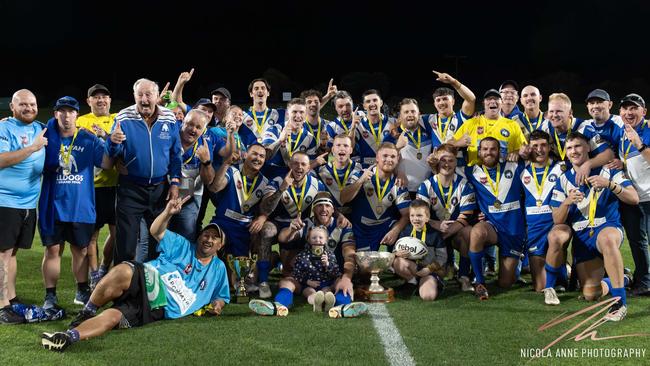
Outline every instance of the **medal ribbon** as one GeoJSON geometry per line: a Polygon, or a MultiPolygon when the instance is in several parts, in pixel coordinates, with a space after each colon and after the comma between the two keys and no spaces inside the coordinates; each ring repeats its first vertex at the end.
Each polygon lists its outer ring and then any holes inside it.
{"type": "Polygon", "coordinates": [[[526,113],[523,113],[524,117],[528,124],[530,128],[530,132],[531,132],[535,130],[539,127],[540,122],[542,119],[542,115],[541,110],[539,114],[539,115],[534,127],[526,113]]]}
{"type": "Polygon", "coordinates": [[[305,128],[301,129],[292,147],[292,137],[291,139],[292,134],[290,133],[288,137],[287,151],[290,158],[291,157],[298,146],[301,137],[304,130],[304,129],[305,128]]]}
{"type": "Polygon", "coordinates": [[[319,145],[321,140],[320,141],[321,131],[321,119],[319,115],[318,120],[318,130],[315,134],[313,128],[309,122],[307,120],[306,123],[312,135],[316,137],[317,145],[319,145]]]}
{"type": "Polygon", "coordinates": [[[346,125],[345,121],[342,118],[338,117],[337,116],[337,120],[338,120],[340,124],[343,128],[347,135],[348,132],[349,134],[349,129],[346,125]]]}
{"type": "Polygon", "coordinates": [[[244,202],[245,200],[246,202],[253,192],[254,188],[259,176],[259,174],[255,176],[255,177],[250,187],[250,189],[247,189],[247,180],[246,176],[245,176],[242,171],[241,175],[243,183],[243,192],[244,202]]]}
{"type": "Polygon", "coordinates": [[[378,173],[375,174],[376,189],[377,197],[379,201],[380,206],[381,205],[390,181],[390,178],[386,180],[386,181],[382,189],[378,175],[378,173]]]}
{"type": "Polygon", "coordinates": [[[343,180],[341,181],[338,174],[337,169],[335,164],[332,165],[333,174],[339,188],[339,190],[342,190],[348,178],[351,171],[352,163],[353,162],[349,161],[343,180]]]}
{"type": "Polygon", "coordinates": [[[300,199],[297,196],[295,189],[293,185],[291,187],[291,192],[293,195],[295,204],[296,204],[298,211],[298,215],[299,217],[302,212],[302,206],[303,204],[306,191],[307,176],[304,176],[304,181],[302,185],[300,199]]]}
{"type": "Polygon", "coordinates": [[[380,115],[379,122],[379,127],[377,131],[375,129],[372,122],[371,122],[369,118],[367,119],[369,127],[370,130],[374,138],[377,147],[379,147],[380,143],[380,139],[383,131],[383,116],[380,115]]]}
{"type": "Polygon", "coordinates": [[[259,123],[256,111],[251,107],[251,110],[258,134],[261,138],[263,127],[264,125],[268,116],[269,108],[265,109],[262,119],[261,123],[259,123]]]}
{"type": "Polygon", "coordinates": [[[593,229],[594,228],[597,203],[600,193],[598,192],[590,186],[587,180],[585,178],[585,182],[591,191],[592,189],[592,195],[590,200],[588,216],[589,223],[589,227],[593,229]]]}
{"type": "Polygon", "coordinates": [[[439,114],[437,117],[437,120],[438,134],[442,142],[442,140],[444,140],[447,133],[450,125],[451,125],[452,121],[453,114],[449,116],[447,120],[447,124],[443,132],[442,124],[442,120],[439,114]]]}
{"type": "MultiPolygon", "coordinates": [[[[566,152],[566,148],[561,147],[561,143],[559,137],[557,133],[557,130],[554,129],[554,133],[557,146],[559,155],[562,160],[565,160],[566,152]]],[[[570,127],[567,133],[567,136],[565,140],[569,138],[571,131],[570,127]]]]}
{"type": "Polygon", "coordinates": [[[538,181],[535,165],[533,162],[531,165],[531,169],[533,173],[535,185],[540,199],[541,199],[543,190],[543,184],[547,177],[550,165],[550,162],[547,161],[541,182],[538,181]]]}
{"type": "Polygon", "coordinates": [[[417,129],[418,135],[417,144],[415,140],[415,139],[412,135],[412,133],[406,133],[407,137],[411,140],[418,150],[419,151],[420,151],[421,143],[421,130],[418,125],[418,131],[417,129]]]}
{"type": "Polygon", "coordinates": [[[493,193],[496,198],[498,199],[499,192],[500,172],[500,165],[501,164],[497,163],[496,172],[496,185],[495,185],[488,172],[484,165],[482,168],[487,178],[493,193]]]}
{"type": "MultiPolygon", "coordinates": [[[[426,224],[425,224],[422,231],[421,238],[421,240],[424,244],[426,237],[426,233],[427,229],[426,224]]],[[[412,237],[417,238],[417,232],[414,226],[413,228],[410,235],[412,237]]]]}
{"type": "Polygon", "coordinates": [[[445,209],[449,210],[452,195],[453,187],[453,181],[450,185],[446,200],[445,199],[445,194],[440,180],[438,176],[437,182],[438,186],[441,196],[441,198],[443,201],[445,209]]]}
{"type": "Polygon", "coordinates": [[[63,142],[60,146],[60,154],[63,158],[63,161],[67,169],[69,167],[70,159],[71,154],[73,149],[74,143],[76,139],[78,133],[78,129],[76,129],[71,142],[68,149],[67,153],[65,152],[65,148],[63,144],[63,142]]]}
{"type": "Polygon", "coordinates": [[[194,144],[192,153],[190,157],[185,161],[184,160],[184,164],[188,164],[194,157],[198,146],[198,139],[197,140],[194,144]]]}

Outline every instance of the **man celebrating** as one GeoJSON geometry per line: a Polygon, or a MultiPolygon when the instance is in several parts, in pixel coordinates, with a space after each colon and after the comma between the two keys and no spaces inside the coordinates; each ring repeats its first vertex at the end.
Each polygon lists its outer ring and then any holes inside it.
{"type": "Polygon", "coordinates": [[[43,333],[41,343],[45,349],[62,352],[73,343],[102,335],[114,328],[123,329],[145,325],[156,320],[180,318],[191,314],[207,305],[207,311],[219,316],[230,297],[225,265],[217,256],[225,241],[225,235],[219,226],[212,223],[203,228],[196,243],[192,243],[183,237],[165,229],[172,216],[180,212],[183,202],[180,197],[169,201],[165,209],[154,221],[151,227],[151,234],[159,243],[157,249],[161,255],[157,259],[143,264],[131,261],[116,265],[98,285],[85,307],[71,324],[71,329],[65,332],[43,333]],[[97,309],[112,301],[112,306],[96,316],[97,309]]]}
{"type": "MultiPolygon", "coordinates": [[[[352,138],[354,144],[356,144],[357,138],[357,126],[361,120],[361,112],[357,114],[357,109],[353,109],[353,100],[349,93],[345,91],[338,91],[333,98],[333,103],[337,114],[337,118],[329,123],[326,128],[329,139],[330,146],[334,137],[342,133],[346,134],[352,138]]],[[[358,152],[355,145],[355,153],[355,157],[358,152]]]]}
{"type": "Polygon", "coordinates": [[[271,91],[270,84],[264,78],[257,78],[250,82],[248,89],[250,96],[253,100],[253,105],[244,117],[243,123],[254,135],[258,143],[262,142],[267,130],[277,124],[281,127],[284,126],[285,111],[268,108],[267,101],[271,91]]]}
{"type": "Polygon", "coordinates": [[[631,182],[626,179],[623,172],[605,167],[592,169],[581,185],[577,180],[577,170],[589,160],[589,139],[581,133],[573,133],[566,141],[566,152],[574,168],[562,175],[556,183],[551,203],[553,210],[553,221],[557,224],[568,223],[573,231],[574,258],[583,293],[587,300],[595,300],[599,298],[604,269],[609,277],[604,280],[612,296],[621,298],[611,308],[605,319],[612,321],[621,321],[627,313],[623,260],[619,248],[623,241],[623,237],[618,210],[618,199],[630,205],[637,205],[640,199],[631,182]]]}
{"type": "Polygon", "coordinates": [[[319,155],[328,151],[328,136],[326,128],[330,121],[323,119],[320,115],[321,107],[324,102],[321,93],[316,90],[311,89],[302,92],[299,97],[305,100],[306,110],[306,119],[305,124],[309,131],[315,138],[317,146],[316,154],[319,155]]]}
{"type": "Polygon", "coordinates": [[[393,245],[400,233],[409,221],[408,208],[410,201],[407,190],[401,186],[401,182],[395,177],[395,171],[399,160],[398,149],[391,143],[383,143],[378,150],[376,160],[378,165],[373,169],[365,169],[360,177],[353,183],[344,187],[341,193],[341,204],[350,202],[351,212],[350,219],[352,223],[358,251],[368,250],[377,251],[382,244],[393,245]]]}
{"type": "Polygon", "coordinates": [[[92,180],[95,167],[101,168],[104,155],[104,142],[85,129],[77,129],[76,122],[79,109],[79,104],[76,99],[66,96],[57,100],[55,107],[55,117],[49,121],[46,136],[49,144],[46,148],[46,153],[41,194],[39,200],[39,211],[38,224],[41,238],[45,249],[42,264],[42,272],[46,293],[43,309],[51,309],[58,306],[56,287],[60,274],[61,256],[66,241],[71,244],[73,274],[77,284],[77,291],[73,303],[84,306],[91,294],[87,279],[88,274],[87,249],[95,228],[95,192],[92,180]]]}
{"type": "Polygon", "coordinates": [[[476,278],[475,294],[482,300],[487,300],[489,295],[485,285],[482,262],[485,247],[498,244],[500,251],[498,281],[500,287],[508,288],[516,281],[516,268],[523,253],[525,242],[525,226],[520,204],[521,184],[519,177],[524,166],[515,162],[499,162],[499,141],[492,137],[487,137],[481,140],[479,147],[479,153],[480,163],[465,169],[467,178],[474,187],[479,209],[485,216],[485,221],[481,221],[471,228],[469,256],[476,278]]]}
{"type": "Polygon", "coordinates": [[[587,109],[592,119],[587,121],[591,123],[597,134],[604,140],[614,149],[619,144],[615,137],[623,130],[623,121],[621,117],[610,113],[610,110],[613,104],[608,93],[604,90],[600,89],[595,89],[589,93],[586,99],[587,109]]]}
{"type": "Polygon", "coordinates": [[[513,119],[515,115],[522,113],[518,108],[517,103],[519,99],[518,90],[518,84],[513,80],[506,80],[500,85],[499,92],[503,101],[500,107],[500,112],[502,116],[508,119],[513,119]]]}
{"type": "Polygon", "coordinates": [[[16,254],[18,250],[31,248],[36,225],[36,207],[40,191],[41,177],[45,156],[44,146],[48,144],[44,135],[46,131],[36,119],[38,112],[36,97],[30,90],[22,89],[13,94],[10,106],[13,116],[0,123],[0,217],[0,230],[3,234],[0,239],[0,324],[11,324],[22,323],[26,320],[14,312],[11,305],[18,302],[15,289],[17,270],[16,254]]]}
{"type": "MultiPolygon", "coordinates": [[[[179,129],[172,111],[156,105],[159,95],[158,87],[156,83],[147,79],[140,79],[134,83],[134,96],[136,104],[118,112],[110,139],[106,145],[106,152],[109,157],[121,159],[127,172],[120,174],[117,196],[117,239],[115,249],[114,263],[118,264],[125,260],[133,260],[139,234],[137,229],[143,216],[149,224],[154,218],[164,207],[164,200],[177,198],[181,175],[182,156],[179,129]]],[[[148,240],[149,246],[156,245],[152,240],[148,240]]],[[[150,250],[150,256],[154,254],[155,250],[150,250]]]]}
{"type": "MultiPolygon", "coordinates": [[[[88,265],[90,269],[90,286],[94,287],[108,270],[113,257],[113,248],[115,239],[116,221],[115,215],[116,193],[118,174],[116,168],[102,170],[96,169],[94,181],[95,185],[95,206],[96,212],[95,229],[88,246],[88,265]],[[100,230],[107,223],[109,230],[104,244],[102,264],[98,266],[98,251],[97,242],[100,230]]],[[[91,107],[91,112],[79,117],[76,122],[78,127],[93,132],[96,136],[105,141],[112,128],[117,113],[110,113],[111,99],[109,90],[101,84],[96,84],[88,89],[86,102],[91,107]]]]}
{"type": "Polygon", "coordinates": [[[317,173],[318,177],[325,186],[338,210],[345,214],[349,213],[348,207],[342,207],[341,199],[340,195],[344,187],[355,182],[361,174],[361,164],[351,160],[350,156],[352,152],[352,140],[348,134],[340,134],[333,138],[332,147],[332,152],[333,160],[327,164],[320,167],[317,173]]]}
{"type": "Polygon", "coordinates": [[[499,159],[505,159],[506,157],[511,161],[516,161],[518,157],[517,152],[526,142],[522,131],[516,122],[499,115],[503,104],[501,93],[493,89],[486,91],[483,98],[484,114],[467,120],[454,134],[454,140],[450,143],[458,148],[467,148],[467,165],[475,165],[478,161],[478,147],[483,139],[489,137],[496,139],[499,144],[499,159]]]}
{"type": "Polygon", "coordinates": [[[362,119],[357,125],[356,136],[359,136],[358,144],[360,161],[363,167],[366,168],[375,163],[375,159],[378,147],[384,142],[386,138],[390,138],[390,132],[395,121],[395,119],[381,113],[383,103],[379,91],[371,89],[364,92],[362,96],[364,109],[366,112],[367,117],[362,119]]]}
{"type": "Polygon", "coordinates": [[[219,87],[211,92],[211,99],[216,108],[214,115],[215,126],[222,125],[231,104],[231,95],[228,89],[224,87],[219,87]]]}
{"type": "Polygon", "coordinates": [[[531,85],[527,85],[522,89],[520,101],[525,110],[512,116],[512,119],[518,123],[526,138],[534,131],[542,128],[544,121],[544,115],[540,108],[540,104],[542,100],[542,96],[538,88],[531,85]]]}

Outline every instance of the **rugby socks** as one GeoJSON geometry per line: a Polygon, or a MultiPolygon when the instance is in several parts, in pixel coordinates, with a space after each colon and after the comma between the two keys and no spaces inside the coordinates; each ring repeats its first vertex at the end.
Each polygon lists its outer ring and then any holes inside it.
{"type": "Polygon", "coordinates": [[[483,274],[483,258],[485,254],[485,250],[481,250],[480,252],[474,252],[470,250],[469,253],[469,257],[470,261],[475,273],[475,282],[480,284],[484,284],[485,280],[483,274]]]}
{"type": "Polygon", "coordinates": [[[83,309],[83,311],[85,311],[94,315],[97,313],[98,307],[98,306],[93,303],[89,300],[85,305],[83,309]]]}
{"type": "Polygon", "coordinates": [[[75,329],[70,329],[66,331],[66,332],[70,338],[71,342],[74,343],[78,342],[80,340],[80,336],[78,331],[75,329]]]}
{"type": "MultiPolygon", "coordinates": [[[[545,288],[554,288],[555,286],[558,275],[562,272],[562,267],[567,267],[563,264],[559,267],[554,267],[547,263],[545,263],[546,277],[546,283],[545,288]]],[[[565,271],[566,273],[566,268],[565,271]]]]}
{"type": "Polygon", "coordinates": [[[288,308],[292,305],[293,301],[293,295],[292,291],[286,288],[280,288],[275,297],[274,300],[288,308]]]}
{"type": "Polygon", "coordinates": [[[350,304],[352,301],[351,297],[348,295],[346,295],[342,292],[344,291],[340,291],[335,294],[336,303],[335,301],[335,306],[344,305],[350,304]]]}
{"type": "Polygon", "coordinates": [[[464,277],[469,277],[470,269],[470,263],[471,265],[469,258],[467,257],[460,256],[459,263],[459,269],[458,276],[461,277],[466,276],[464,277]]]}
{"type": "MultiPolygon", "coordinates": [[[[611,285],[611,280],[609,277],[605,277],[602,281],[606,286],[606,292],[603,293],[603,295],[606,295],[608,293],[612,293],[612,297],[613,295],[614,297],[613,292],[614,289],[612,283],[611,285]]],[[[623,288],[629,286],[629,279],[626,275],[624,278],[624,284],[623,288]]]]}
{"type": "Polygon", "coordinates": [[[20,300],[16,297],[13,298],[9,300],[10,305],[12,305],[21,304],[20,300]]]}
{"type": "Polygon", "coordinates": [[[568,274],[566,264],[563,264],[560,268],[559,278],[563,280],[568,282],[568,274]]]}
{"type": "Polygon", "coordinates": [[[271,265],[270,261],[266,260],[258,260],[257,262],[258,276],[258,281],[259,283],[264,282],[268,282],[269,273],[271,265]]]}
{"type": "Polygon", "coordinates": [[[46,296],[51,295],[56,297],[56,286],[54,287],[44,289],[46,290],[46,296]]]}
{"type": "Polygon", "coordinates": [[[620,302],[622,305],[626,305],[626,295],[625,288],[623,287],[619,288],[611,288],[611,296],[614,297],[620,297],[620,302]]]}

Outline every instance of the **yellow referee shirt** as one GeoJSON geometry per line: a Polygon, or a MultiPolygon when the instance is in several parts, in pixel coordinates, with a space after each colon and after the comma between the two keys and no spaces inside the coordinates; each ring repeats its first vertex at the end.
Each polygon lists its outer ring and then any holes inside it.
{"type": "Polygon", "coordinates": [[[481,140],[487,137],[492,137],[496,139],[500,142],[501,154],[502,156],[512,152],[518,151],[521,146],[527,144],[527,142],[520,126],[514,121],[501,116],[496,120],[487,119],[484,114],[467,120],[460,127],[453,136],[455,140],[460,140],[466,133],[471,139],[471,143],[467,148],[467,164],[472,165],[476,164],[478,160],[478,146],[481,140]]]}
{"type": "MultiPolygon", "coordinates": [[[[89,112],[88,114],[78,117],[76,124],[78,128],[84,128],[94,133],[93,125],[97,125],[109,134],[114,123],[114,119],[117,114],[116,112],[108,116],[96,116],[89,112]]],[[[95,187],[112,187],[117,185],[118,178],[118,174],[115,168],[108,170],[102,170],[98,173],[99,168],[96,168],[96,172],[94,180],[95,187]]]]}

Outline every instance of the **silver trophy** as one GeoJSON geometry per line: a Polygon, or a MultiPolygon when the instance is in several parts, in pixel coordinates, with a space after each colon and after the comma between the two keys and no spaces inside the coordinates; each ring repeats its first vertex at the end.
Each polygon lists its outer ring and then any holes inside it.
{"type": "Polygon", "coordinates": [[[395,254],[389,252],[367,251],[356,252],[356,261],[362,273],[371,273],[371,285],[366,289],[362,288],[361,291],[362,295],[367,301],[374,302],[390,302],[394,300],[394,292],[392,288],[385,289],[384,287],[379,284],[379,274],[391,267],[395,258],[395,254]]]}

